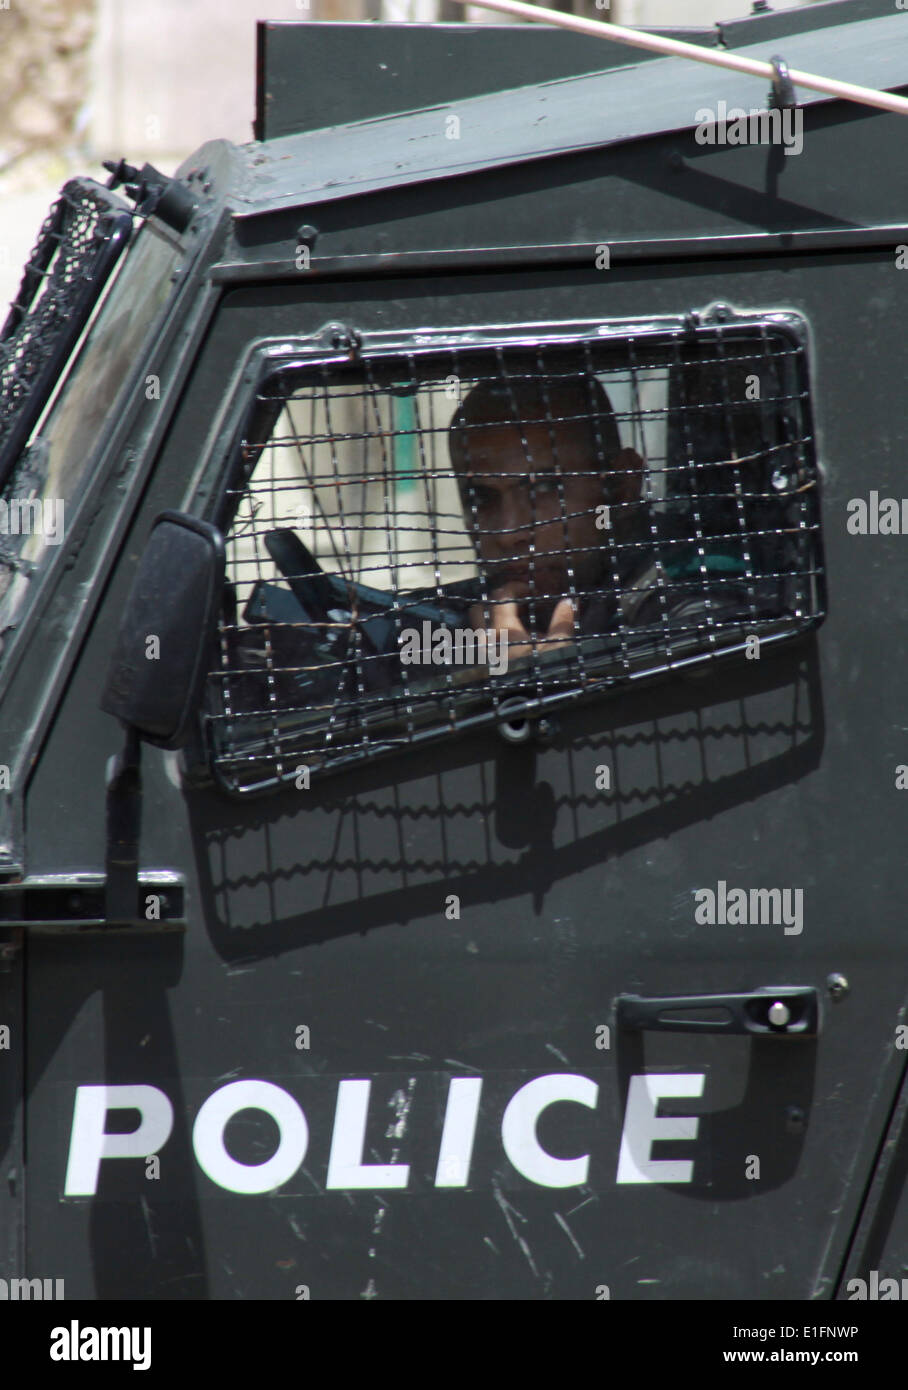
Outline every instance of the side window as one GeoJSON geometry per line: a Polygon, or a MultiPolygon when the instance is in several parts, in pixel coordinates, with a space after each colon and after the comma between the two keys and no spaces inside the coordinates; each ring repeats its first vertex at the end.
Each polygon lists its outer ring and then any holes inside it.
{"type": "Polygon", "coordinates": [[[707,327],[692,321],[631,333],[397,351],[364,345],[355,360],[270,361],[245,417],[219,519],[227,536],[228,573],[217,670],[211,673],[207,714],[215,774],[228,791],[254,791],[498,719],[603,692],[629,680],[738,651],[752,656],[763,643],[803,632],[824,616],[817,488],[803,340],[795,325],[775,316],[707,327]]]}

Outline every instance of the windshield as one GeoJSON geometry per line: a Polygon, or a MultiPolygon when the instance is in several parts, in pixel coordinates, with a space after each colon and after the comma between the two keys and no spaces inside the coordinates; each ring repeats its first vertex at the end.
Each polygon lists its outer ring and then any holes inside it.
{"type": "Polygon", "coordinates": [[[64,382],[11,475],[0,499],[0,655],[23,617],[37,587],[36,577],[50,565],[64,538],[66,527],[73,523],[102,435],[114,420],[116,407],[146,336],[172,290],[171,273],[180,259],[180,245],[148,222],[139,233],[120,270],[98,308],[64,382]]]}

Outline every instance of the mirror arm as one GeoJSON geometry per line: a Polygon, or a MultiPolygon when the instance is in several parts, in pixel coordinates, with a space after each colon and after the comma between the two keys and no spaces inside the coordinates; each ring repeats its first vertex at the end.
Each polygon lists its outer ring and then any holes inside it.
{"type": "Polygon", "coordinates": [[[106,805],[106,846],[105,851],[106,919],[108,925],[134,924],[138,919],[139,899],[139,847],[141,824],[141,741],[138,731],[131,726],[127,728],[125,747],[113,758],[108,777],[106,805]]]}

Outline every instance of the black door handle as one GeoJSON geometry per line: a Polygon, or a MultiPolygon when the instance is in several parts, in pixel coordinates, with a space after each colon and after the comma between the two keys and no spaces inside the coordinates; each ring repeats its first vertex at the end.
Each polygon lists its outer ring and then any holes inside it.
{"type": "Polygon", "coordinates": [[[623,994],[616,999],[616,1022],[618,1027],[631,1030],[742,1034],[788,1037],[812,1037],[818,1035],[820,1024],[819,996],[816,987],[762,987],[750,993],[652,998],[623,994]],[[684,1017],[684,1014],[714,1010],[713,1018],[684,1017]]]}

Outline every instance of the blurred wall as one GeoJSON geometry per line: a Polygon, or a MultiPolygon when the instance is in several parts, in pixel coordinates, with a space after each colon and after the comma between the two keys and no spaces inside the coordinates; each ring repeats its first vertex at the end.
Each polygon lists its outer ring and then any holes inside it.
{"type": "MultiPolygon", "coordinates": [[[[96,0],[98,19],[97,39],[94,50],[90,129],[92,143],[101,159],[124,153],[132,160],[137,153],[168,172],[205,140],[224,137],[241,144],[251,140],[254,111],[256,20],[269,19],[300,22],[312,19],[313,11],[298,0],[157,0],[151,6],[137,0],[96,0]]],[[[344,8],[356,12],[356,0],[344,8]]]]}
{"type": "Polygon", "coordinates": [[[0,8],[0,92],[3,98],[0,119],[0,174],[35,151],[70,146],[84,117],[82,110],[90,82],[92,42],[96,31],[96,0],[30,0],[24,5],[12,0],[8,8],[0,8]]]}

